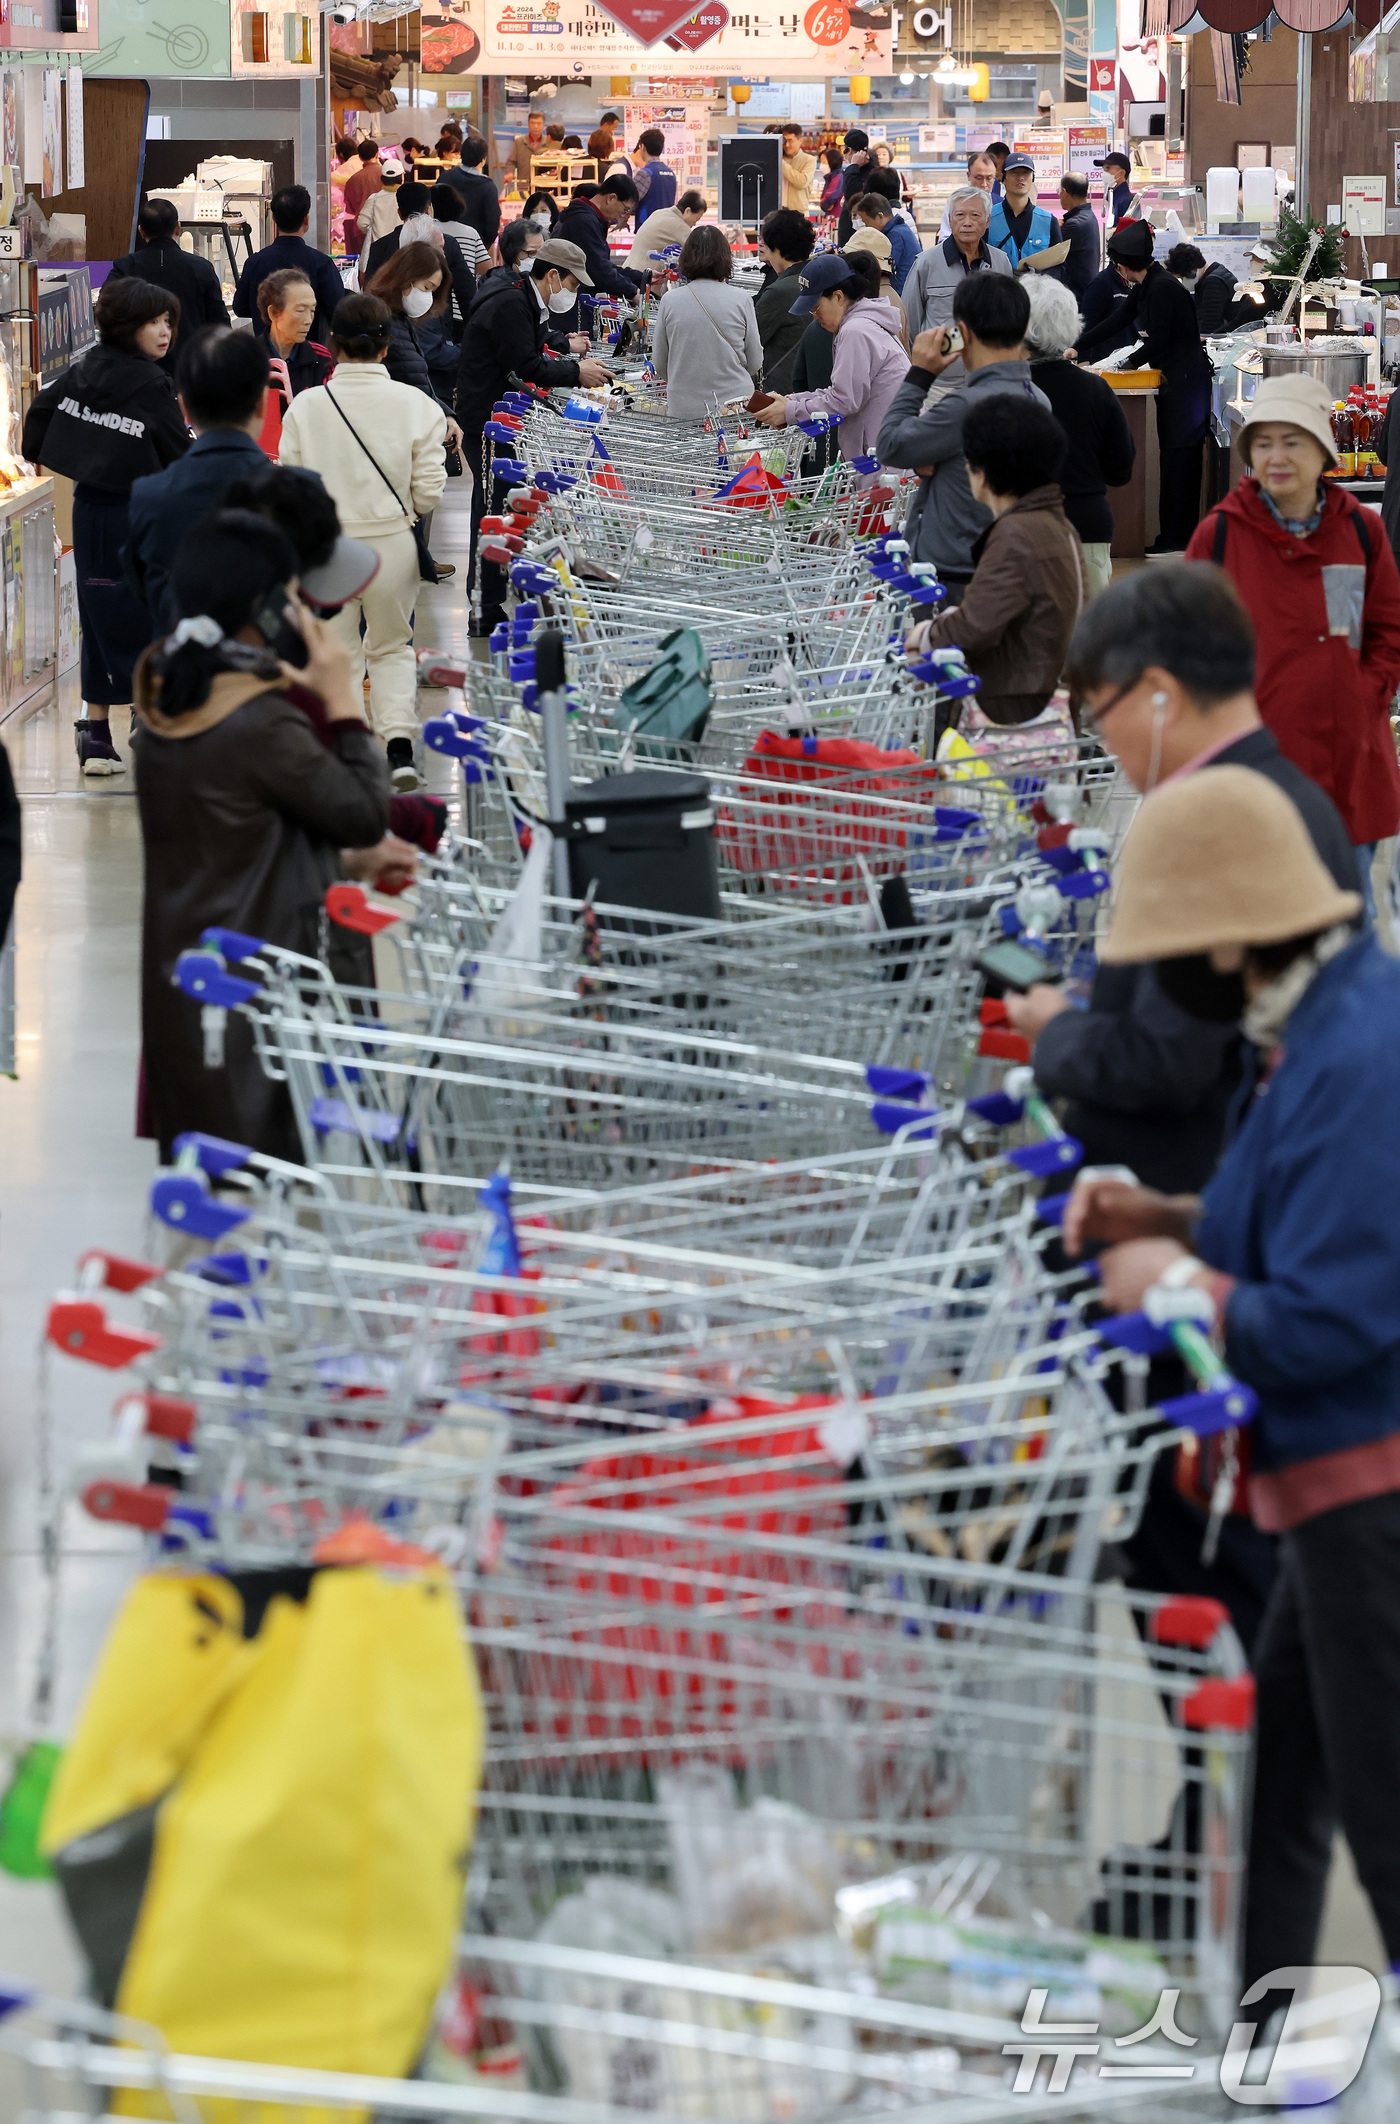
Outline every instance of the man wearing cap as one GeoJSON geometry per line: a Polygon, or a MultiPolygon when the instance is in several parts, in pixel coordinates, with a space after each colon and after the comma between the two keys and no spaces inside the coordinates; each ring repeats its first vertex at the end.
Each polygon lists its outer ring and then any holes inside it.
{"type": "MultiPolygon", "coordinates": [[[[398,197],[405,178],[405,166],[396,154],[384,154],[379,164],[381,182],[379,190],[369,195],[362,204],[357,219],[357,227],[360,233],[362,255],[377,241],[392,231],[396,232],[399,224],[398,197]]],[[[368,270],[363,278],[367,281],[370,276],[368,270]]]]}
{"type": "Polygon", "coordinates": [[[1315,1962],[1335,1832],[1343,1829],[1392,1965],[1400,1963],[1400,1836],[1393,1797],[1400,1784],[1400,1230],[1400,1130],[1390,1124],[1400,1032],[1400,968],[1369,931],[1355,932],[1358,895],[1339,890],[1315,855],[1295,806],[1256,772],[1228,765],[1164,788],[1145,803],[1125,842],[1102,963],[1202,965],[1239,1020],[1266,1082],[1203,1196],[1169,1196],[1089,1173],[1077,1182],[1063,1225],[1071,1254],[1087,1239],[1109,1242],[1099,1262],[1104,1298],[1115,1313],[1150,1305],[1190,1319],[1215,1339],[1231,1372],[1255,1394],[1258,1409],[1241,1444],[1255,1524],[1281,1537],[1279,1569],[1255,1651],[1256,1741],[1244,1942],[1243,1985],[1315,1962]]]}
{"type": "Polygon", "coordinates": [[[1294,376],[1264,379],[1257,388],[1239,444],[1249,475],[1205,519],[1188,545],[1188,558],[1214,561],[1228,572],[1256,625],[1261,645],[1257,692],[1262,716],[1288,757],[1330,794],[1363,858],[1363,888],[1369,892],[1369,856],[1400,824],[1400,774],[1388,715],[1400,675],[1400,576],[1382,523],[1323,474],[1338,463],[1329,394],[1316,378],[1294,376]]]}
{"type": "Polygon", "coordinates": [[[1131,165],[1127,155],[1115,150],[1104,156],[1095,166],[1104,169],[1106,190],[1105,217],[1111,229],[1127,219],[1141,217],[1141,206],[1129,183],[1131,165]]]}
{"type": "MultiPolygon", "coordinates": [[[[608,380],[606,367],[593,359],[555,356],[545,347],[550,317],[572,310],[579,287],[592,286],[584,254],[577,246],[556,236],[545,241],[528,265],[523,260],[520,277],[480,289],[464,329],[456,383],[455,414],[463,431],[462,456],[472,471],[470,588],[475,567],[480,523],[490,501],[494,507],[502,495],[492,495],[491,463],[495,448],[483,435],[494,405],[515,378],[542,386],[599,385],[608,380]]],[[[481,619],[472,623],[472,634],[488,634],[503,616],[508,579],[503,568],[482,560],[481,619]]]]}
{"type": "Polygon", "coordinates": [[[1014,269],[1027,258],[1060,242],[1060,226],[1057,218],[1035,202],[1035,167],[1030,157],[1012,154],[1004,162],[1002,174],[1004,198],[992,208],[988,238],[990,245],[1006,253],[1014,269]]]}
{"type": "Polygon", "coordinates": [[[1082,334],[1078,349],[1081,359],[1096,360],[1113,346],[1124,344],[1129,324],[1142,342],[1123,366],[1156,368],[1161,374],[1157,394],[1157,426],[1160,450],[1159,535],[1152,552],[1182,552],[1199,522],[1204,442],[1210,409],[1211,367],[1202,347],[1192,294],[1153,257],[1154,233],[1149,224],[1137,220],[1117,228],[1107,241],[1108,258],[1129,290],[1127,304],[1114,312],[1105,325],[1082,334]]]}
{"type": "MultiPolygon", "coordinates": [[[[906,328],[911,346],[920,333],[951,324],[956,291],[968,276],[981,273],[1011,275],[1012,263],[1003,251],[993,249],[987,238],[991,207],[986,192],[977,186],[959,186],[951,196],[948,208],[950,231],[945,240],[921,252],[907,276],[903,292],[906,328]]],[[[955,354],[940,376],[945,383],[956,383],[964,373],[962,357],[955,354]]]]}

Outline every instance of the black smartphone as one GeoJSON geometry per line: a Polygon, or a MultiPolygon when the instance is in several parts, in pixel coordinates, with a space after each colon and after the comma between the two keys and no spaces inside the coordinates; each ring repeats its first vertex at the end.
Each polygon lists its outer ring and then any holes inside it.
{"type": "Polygon", "coordinates": [[[296,668],[305,667],[309,660],[309,646],[297,623],[295,614],[285,590],[279,587],[270,591],[251,616],[253,623],[276,656],[296,668]]]}
{"type": "Polygon", "coordinates": [[[1040,955],[1027,947],[1010,940],[989,945],[980,955],[977,962],[979,969],[988,979],[1001,987],[1021,993],[1038,984],[1056,984],[1059,978],[1040,955]]]}

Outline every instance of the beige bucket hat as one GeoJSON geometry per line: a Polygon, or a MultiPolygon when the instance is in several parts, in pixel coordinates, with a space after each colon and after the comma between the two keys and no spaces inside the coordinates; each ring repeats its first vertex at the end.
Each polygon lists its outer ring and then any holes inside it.
{"type": "Polygon", "coordinates": [[[1266,422],[1286,423],[1301,429],[1316,439],[1326,452],[1330,464],[1337,466],[1340,460],[1331,425],[1333,400],[1320,380],[1305,374],[1265,378],[1257,388],[1249,409],[1249,417],[1240,432],[1240,453],[1248,464],[1250,457],[1250,433],[1253,426],[1266,422]]]}
{"type": "Polygon", "coordinates": [[[867,228],[863,228],[854,233],[842,247],[843,253],[867,252],[874,257],[884,272],[890,272],[892,264],[892,247],[889,239],[883,232],[867,228]]]}
{"type": "Polygon", "coordinates": [[[1270,780],[1246,767],[1208,767],[1167,784],[1144,802],[1126,839],[1118,868],[1112,925],[1098,955],[1104,963],[1130,963],[1204,952],[1218,946],[1272,944],[1353,920],[1362,909],[1360,895],[1338,889],[1318,857],[1297,809],[1270,780]]]}

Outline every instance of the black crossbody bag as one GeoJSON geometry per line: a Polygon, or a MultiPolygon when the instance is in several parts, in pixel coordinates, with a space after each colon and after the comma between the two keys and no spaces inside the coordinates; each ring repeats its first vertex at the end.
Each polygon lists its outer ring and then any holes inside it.
{"type": "Polygon", "coordinates": [[[438,569],[428,547],[427,536],[420,517],[413,516],[373,455],[330,391],[326,395],[364,454],[398,503],[409,523],[417,550],[420,580],[435,584],[439,581],[438,569]]]}

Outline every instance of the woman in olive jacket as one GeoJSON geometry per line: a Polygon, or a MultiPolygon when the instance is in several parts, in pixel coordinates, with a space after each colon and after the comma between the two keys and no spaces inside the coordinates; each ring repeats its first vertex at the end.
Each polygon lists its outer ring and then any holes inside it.
{"type": "Polygon", "coordinates": [[[351,688],[348,653],[288,590],[298,565],[286,536],[259,514],[225,509],[195,528],[171,571],[168,588],[179,619],[173,633],[147,650],[136,670],[137,787],[145,856],[142,998],[147,1120],[167,1161],[180,1132],[199,1130],[299,1161],[301,1153],[287,1087],[264,1074],[247,1020],[230,1012],[217,1058],[207,1057],[199,1007],[172,984],[176,960],[215,925],[312,957],[320,956],[326,888],[348,872],[373,875],[373,857],[387,833],[390,794],[386,762],[351,688]]]}

